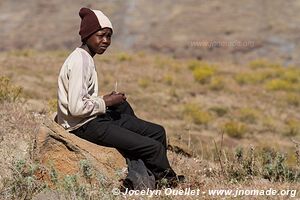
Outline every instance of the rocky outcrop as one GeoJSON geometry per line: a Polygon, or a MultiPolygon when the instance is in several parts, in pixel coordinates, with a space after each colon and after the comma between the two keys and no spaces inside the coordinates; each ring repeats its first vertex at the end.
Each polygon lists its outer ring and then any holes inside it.
{"type": "Polygon", "coordinates": [[[93,168],[102,173],[105,177],[110,177],[114,176],[117,170],[123,169],[127,166],[125,160],[122,156],[116,149],[97,145],[82,139],[72,134],[67,132],[61,127],[52,120],[50,118],[46,118],[42,124],[36,136],[35,142],[34,155],[35,159],[39,160],[43,164],[50,167],[54,167],[60,176],[77,174],[80,170],[80,163],[82,160],[86,160],[90,163],[93,168]]]}

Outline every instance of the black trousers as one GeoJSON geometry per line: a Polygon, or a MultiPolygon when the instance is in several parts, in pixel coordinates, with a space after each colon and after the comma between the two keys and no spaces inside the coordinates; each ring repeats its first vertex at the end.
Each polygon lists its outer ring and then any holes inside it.
{"type": "Polygon", "coordinates": [[[124,157],[135,159],[139,158],[143,160],[147,168],[151,170],[157,180],[164,178],[171,178],[176,176],[176,174],[170,165],[167,156],[167,146],[165,129],[160,125],[145,121],[135,116],[134,112],[128,102],[126,100],[124,103],[116,107],[111,107],[108,109],[106,114],[97,116],[97,118],[92,120],[75,130],[70,131],[79,137],[99,145],[116,148],[124,157]]]}

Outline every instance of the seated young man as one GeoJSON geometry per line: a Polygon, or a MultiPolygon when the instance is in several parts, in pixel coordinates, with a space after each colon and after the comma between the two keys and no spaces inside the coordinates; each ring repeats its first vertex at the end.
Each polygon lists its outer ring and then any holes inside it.
{"type": "Polygon", "coordinates": [[[110,45],[113,32],[113,28],[111,22],[101,11],[85,8],[81,8],[79,14],[81,18],[81,24],[79,33],[81,37],[82,45],[74,50],[67,58],[62,66],[58,79],[58,113],[57,117],[58,123],[68,131],[84,139],[97,144],[118,149],[125,156],[142,159],[146,166],[154,175],[157,181],[165,178],[171,182],[183,181],[184,176],[177,176],[169,163],[167,156],[166,132],[162,126],[149,122],[143,120],[136,117],[131,107],[127,101],[125,93],[110,92],[112,93],[102,96],[98,96],[98,82],[96,68],[93,58],[96,54],[103,54],[110,45]]]}

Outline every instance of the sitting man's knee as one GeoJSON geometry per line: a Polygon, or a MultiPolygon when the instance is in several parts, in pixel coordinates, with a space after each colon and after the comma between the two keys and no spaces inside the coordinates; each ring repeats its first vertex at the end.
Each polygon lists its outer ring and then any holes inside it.
{"type": "Polygon", "coordinates": [[[163,148],[163,144],[157,141],[154,141],[152,145],[156,150],[156,151],[160,152],[163,148]]]}
{"type": "Polygon", "coordinates": [[[166,132],[164,127],[160,125],[157,125],[158,132],[163,136],[166,136],[166,132]]]}
{"type": "Polygon", "coordinates": [[[167,139],[166,132],[164,127],[160,125],[158,125],[159,135],[160,139],[159,139],[162,145],[166,148],[167,148],[167,139]]]}

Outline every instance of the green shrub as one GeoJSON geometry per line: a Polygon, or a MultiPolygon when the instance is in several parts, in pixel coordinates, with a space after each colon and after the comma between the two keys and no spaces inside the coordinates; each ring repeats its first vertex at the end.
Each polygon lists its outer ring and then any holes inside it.
{"type": "Polygon", "coordinates": [[[160,56],[156,56],[154,62],[156,67],[161,69],[166,68],[164,67],[168,65],[166,60],[164,59],[160,56]]]}
{"type": "Polygon", "coordinates": [[[9,165],[12,170],[12,175],[3,181],[3,187],[0,193],[0,199],[32,199],[39,194],[47,194],[48,191],[57,193],[57,199],[114,199],[115,197],[111,192],[113,185],[112,180],[108,178],[98,171],[93,171],[90,163],[86,160],[80,161],[81,173],[77,173],[71,175],[59,176],[54,166],[46,167],[46,166],[34,163],[30,160],[17,160],[12,164],[9,165]]]}
{"type": "Polygon", "coordinates": [[[202,84],[208,83],[213,75],[215,74],[216,70],[216,65],[213,65],[208,63],[195,60],[193,60],[188,63],[188,67],[191,71],[192,70],[193,75],[196,81],[202,84]]]}
{"type": "Polygon", "coordinates": [[[169,94],[170,96],[175,98],[178,99],[180,98],[180,96],[176,90],[176,88],[172,87],[171,89],[170,87],[169,94]]]}
{"type": "Polygon", "coordinates": [[[133,59],[134,58],[130,55],[124,52],[117,54],[117,59],[122,62],[125,61],[132,61],[133,59]]]}
{"type": "Polygon", "coordinates": [[[209,88],[212,90],[218,91],[224,89],[225,85],[225,84],[222,78],[220,77],[212,77],[209,85],[209,88]]]}
{"type": "Polygon", "coordinates": [[[93,175],[93,169],[91,163],[87,160],[81,160],[80,163],[80,167],[84,177],[89,180],[91,180],[91,179],[93,175]]]}
{"type": "Polygon", "coordinates": [[[63,180],[62,182],[62,186],[65,190],[70,192],[72,191],[76,191],[78,186],[79,186],[78,179],[77,175],[66,175],[63,180]]]}
{"type": "Polygon", "coordinates": [[[271,69],[265,69],[262,71],[257,71],[256,73],[262,74],[259,76],[263,76],[265,80],[270,79],[280,78],[284,72],[286,70],[283,68],[273,68],[275,69],[269,68],[271,69]]]}
{"type": "Polygon", "coordinates": [[[231,137],[236,138],[241,138],[245,135],[247,130],[246,125],[240,122],[232,121],[225,123],[224,127],[223,128],[225,133],[231,137]]]}
{"type": "Polygon", "coordinates": [[[295,78],[289,73],[291,72],[287,73],[287,70],[284,68],[268,68],[257,71],[249,72],[245,72],[237,74],[234,78],[238,84],[242,85],[247,84],[256,84],[263,83],[271,79],[275,79],[292,80],[295,78]]]}
{"type": "Polygon", "coordinates": [[[233,160],[228,161],[225,166],[227,176],[231,182],[239,182],[249,180],[253,180],[254,176],[263,178],[273,182],[296,182],[300,181],[300,174],[298,170],[287,166],[286,161],[286,155],[268,148],[265,148],[258,152],[255,152],[255,150],[252,146],[246,154],[242,148],[237,148],[233,160]]]}
{"type": "Polygon", "coordinates": [[[228,176],[229,180],[232,182],[237,182],[246,180],[251,178],[259,173],[258,167],[255,164],[254,153],[254,149],[250,148],[249,152],[247,153],[244,152],[243,148],[240,147],[235,150],[234,160],[228,164],[226,169],[228,176]]]}
{"type": "Polygon", "coordinates": [[[275,119],[273,117],[269,116],[266,116],[261,119],[261,120],[264,127],[266,131],[275,132],[277,131],[277,123],[275,119]]]}
{"type": "Polygon", "coordinates": [[[249,123],[255,123],[259,115],[258,111],[255,110],[250,108],[244,108],[240,110],[239,116],[241,121],[249,123]]]}
{"type": "Polygon", "coordinates": [[[210,67],[204,67],[202,68],[198,67],[193,70],[193,75],[196,81],[202,84],[208,83],[213,75],[215,74],[215,69],[210,67]]]}
{"type": "Polygon", "coordinates": [[[65,58],[69,55],[69,51],[65,50],[57,50],[48,52],[46,52],[50,54],[50,56],[60,57],[61,58],[65,58]]]}
{"type": "Polygon", "coordinates": [[[294,118],[290,118],[292,119],[289,119],[285,121],[286,127],[285,135],[290,136],[295,136],[299,134],[300,132],[300,120],[294,118]]]}
{"type": "Polygon", "coordinates": [[[58,180],[58,175],[57,171],[53,165],[52,167],[51,165],[49,174],[50,176],[50,181],[55,185],[58,183],[59,179],[58,180]]]}
{"type": "Polygon", "coordinates": [[[7,197],[11,197],[8,199],[31,199],[45,188],[46,188],[46,184],[38,179],[36,176],[36,172],[40,170],[40,166],[29,162],[25,160],[17,160],[11,165],[12,173],[11,178],[7,180],[3,183],[6,189],[1,191],[0,196],[1,199],[7,199],[7,197]]]}
{"type": "Polygon", "coordinates": [[[193,104],[186,104],[184,107],[184,114],[189,118],[196,124],[201,124],[205,125],[209,123],[208,122],[212,120],[212,117],[210,113],[202,110],[199,105],[193,104]]]}
{"type": "Polygon", "coordinates": [[[274,91],[293,91],[295,88],[293,84],[285,80],[279,79],[272,79],[274,80],[269,80],[271,81],[266,82],[265,87],[267,90],[274,91]]]}
{"type": "Polygon", "coordinates": [[[249,68],[250,67],[254,69],[267,68],[278,68],[282,67],[282,65],[278,63],[274,63],[264,59],[258,59],[253,61],[252,60],[249,64],[249,68]]]}
{"type": "Polygon", "coordinates": [[[173,61],[171,65],[172,68],[170,69],[177,73],[180,73],[182,69],[183,69],[181,64],[173,61]]]}
{"type": "Polygon", "coordinates": [[[140,51],[137,53],[138,57],[143,58],[147,55],[146,54],[144,51],[140,51]]]}
{"type": "Polygon", "coordinates": [[[191,60],[190,62],[189,60],[187,67],[188,65],[188,69],[192,70],[192,71],[198,68],[214,68],[218,67],[216,65],[201,61],[195,60],[191,60]]]}
{"type": "Polygon", "coordinates": [[[106,56],[103,56],[96,58],[100,61],[98,62],[105,63],[111,63],[112,61],[112,59],[110,57],[106,56]]]}
{"type": "Polygon", "coordinates": [[[219,107],[217,106],[215,107],[211,107],[210,110],[216,113],[218,117],[221,117],[228,113],[228,108],[223,107],[219,107]]]}
{"type": "Polygon", "coordinates": [[[273,182],[285,182],[283,181],[295,182],[300,180],[300,173],[290,168],[286,165],[286,157],[284,154],[277,152],[266,150],[265,149],[262,153],[263,163],[262,173],[262,177],[269,180],[273,182]]]}
{"type": "Polygon", "coordinates": [[[35,55],[36,53],[36,51],[31,49],[24,49],[20,50],[16,50],[9,52],[9,55],[20,57],[31,57],[35,55]]]}
{"type": "Polygon", "coordinates": [[[285,95],[285,99],[289,106],[290,105],[297,107],[300,105],[300,96],[298,94],[294,93],[289,93],[289,95],[288,93],[286,97],[285,95]]]}
{"type": "Polygon", "coordinates": [[[150,80],[147,78],[140,78],[138,81],[138,85],[143,88],[145,89],[146,88],[150,85],[150,80]]]}
{"type": "Polygon", "coordinates": [[[281,79],[282,79],[290,83],[298,83],[300,80],[300,70],[297,68],[286,68],[280,75],[281,79]]]}
{"type": "Polygon", "coordinates": [[[19,98],[22,93],[22,87],[16,86],[12,84],[11,83],[9,78],[5,77],[0,77],[0,103],[4,101],[13,102],[17,100],[19,98]]]}
{"type": "Polygon", "coordinates": [[[164,75],[163,80],[167,85],[172,85],[174,81],[173,76],[169,74],[165,74],[167,75],[164,75]]]}
{"type": "Polygon", "coordinates": [[[243,73],[237,74],[234,78],[238,84],[242,85],[249,84],[256,84],[261,83],[270,77],[269,76],[269,75],[265,73],[252,72],[250,73],[243,73]]]}

